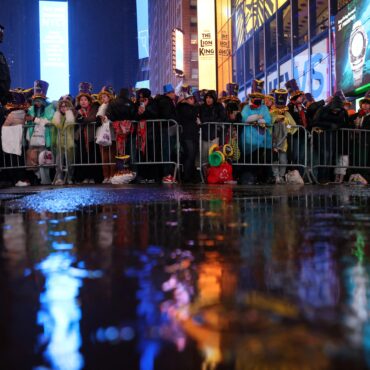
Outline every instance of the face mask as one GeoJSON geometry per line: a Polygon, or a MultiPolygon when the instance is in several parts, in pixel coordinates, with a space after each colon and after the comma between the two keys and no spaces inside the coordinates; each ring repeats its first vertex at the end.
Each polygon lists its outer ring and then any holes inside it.
{"type": "Polygon", "coordinates": [[[262,101],[261,99],[254,99],[252,102],[254,105],[259,106],[261,105],[262,101]]]}

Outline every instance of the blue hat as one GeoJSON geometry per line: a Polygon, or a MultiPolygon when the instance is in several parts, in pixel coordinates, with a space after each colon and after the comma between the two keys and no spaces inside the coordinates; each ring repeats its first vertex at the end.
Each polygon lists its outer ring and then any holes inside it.
{"type": "Polygon", "coordinates": [[[163,88],[163,93],[166,94],[170,93],[175,91],[175,90],[172,84],[169,83],[169,84],[164,85],[163,88]]]}

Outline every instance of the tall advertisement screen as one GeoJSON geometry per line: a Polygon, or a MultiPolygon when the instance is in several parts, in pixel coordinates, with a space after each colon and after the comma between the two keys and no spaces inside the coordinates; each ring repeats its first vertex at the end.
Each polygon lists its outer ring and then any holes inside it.
{"type": "Polygon", "coordinates": [[[49,82],[48,98],[57,100],[61,96],[69,93],[69,49],[68,26],[68,2],[52,1],[39,1],[40,37],[40,65],[41,79],[49,82]]]}
{"type": "Polygon", "coordinates": [[[198,0],[198,48],[199,70],[199,89],[210,89],[217,90],[216,81],[216,50],[215,17],[215,4],[214,0],[198,0]]]}
{"type": "Polygon", "coordinates": [[[336,20],[336,65],[337,87],[345,92],[351,91],[370,82],[370,8],[368,0],[354,0],[338,13],[336,20]]]}
{"type": "Polygon", "coordinates": [[[138,47],[139,59],[141,59],[149,57],[149,38],[148,15],[148,0],[136,0],[137,14],[137,21],[138,43],[138,47]]]}
{"type": "Polygon", "coordinates": [[[173,32],[173,69],[176,75],[182,76],[183,75],[184,67],[184,35],[182,31],[178,29],[174,29],[173,32]]]}

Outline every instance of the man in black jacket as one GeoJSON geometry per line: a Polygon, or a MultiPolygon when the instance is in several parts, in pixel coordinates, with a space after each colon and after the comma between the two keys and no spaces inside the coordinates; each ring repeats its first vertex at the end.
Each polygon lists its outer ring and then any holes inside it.
{"type": "MultiPolygon", "coordinates": [[[[320,164],[329,166],[333,165],[341,159],[339,157],[348,156],[349,152],[347,145],[348,140],[347,136],[348,132],[340,132],[337,130],[349,128],[349,119],[347,111],[344,108],[344,99],[337,95],[332,98],[330,103],[320,108],[315,115],[313,122],[314,127],[321,128],[324,132],[318,135],[318,142],[320,150],[320,164]],[[337,154],[339,158],[334,158],[337,154]]],[[[331,180],[331,172],[329,168],[324,167],[319,169],[319,181],[327,182],[331,180]]],[[[341,182],[343,180],[344,174],[339,173],[343,175],[341,182]]],[[[340,172],[336,171],[336,175],[340,172]]]]}
{"type": "MultiPolygon", "coordinates": [[[[159,162],[161,157],[160,152],[160,146],[155,143],[160,135],[160,130],[156,121],[152,121],[158,119],[158,109],[157,102],[151,97],[151,91],[147,88],[142,88],[137,91],[137,95],[135,107],[136,112],[135,117],[137,130],[136,133],[138,137],[137,143],[138,145],[136,153],[138,162],[142,163],[149,162],[147,163],[159,162]]],[[[152,164],[148,165],[143,165],[138,168],[137,182],[143,183],[147,182],[158,181],[159,177],[157,166],[156,164],[152,164]]]]}
{"type": "Polygon", "coordinates": [[[125,88],[122,88],[117,98],[110,101],[107,110],[106,115],[110,121],[132,120],[135,116],[135,106],[133,102],[129,98],[129,90],[125,88]]]}
{"type": "Polygon", "coordinates": [[[183,175],[183,182],[187,183],[196,181],[196,173],[195,162],[199,147],[199,127],[197,122],[199,110],[198,105],[195,105],[195,97],[190,93],[184,92],[180,95],[177,109],[179,124],[183,127],[180,135],[182,151],[183,175]]]}
{"type": "MultiPolygon", "coordinates": [[[[159,96],[155,99],[158,107],[158,113],[159,119],[164,120],[160,122],[161,135],[158,139],[162,138],[162,142],[157,142],[163,149],[163,162],[170,162],[175,159],[175,155],[177,142],[176,137],[177,131],[176,126],[173,121],[177,122],[176,99],[175,91],[171,83],[163,86],[164,94],[159,96]]],[[[174,173],[172,164],[166,164],[163,168],[163,174],[162,183],[167,184],[173,184],[177,182],[173,175],[174,173]]]]}
{"type": "MultiPolygon", "coordinates": [[[[3,107],[7,102],[10,86],[11,81],[9,68],[5,57],[1,51],[0,53],[0,126],[2,125],[5,118],[5,113],[3,107]]],[[[4,32],[4,28],[1,24],[0,27],[0,43],[2,43],[3,39],[4,32]]]]}

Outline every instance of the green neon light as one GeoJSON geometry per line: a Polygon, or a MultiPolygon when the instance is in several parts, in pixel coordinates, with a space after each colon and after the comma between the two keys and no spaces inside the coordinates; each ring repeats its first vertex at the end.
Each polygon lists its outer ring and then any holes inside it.
{"type": "Polygon", "coordinates": [[[357,235],[356,242],[354,247],[352,253],[358,260],[358,262],[362,263],[365,257],[365,240],[363,235],[361,234],[363,233],[358,232],[357,235]]]}
{"type": "Polygon", "coordinates": [[[370,83],[367,84],[356,89],[354,91],[355,94],[360,94],[364,92],[365,92],[370,89],[370,83]]]}

